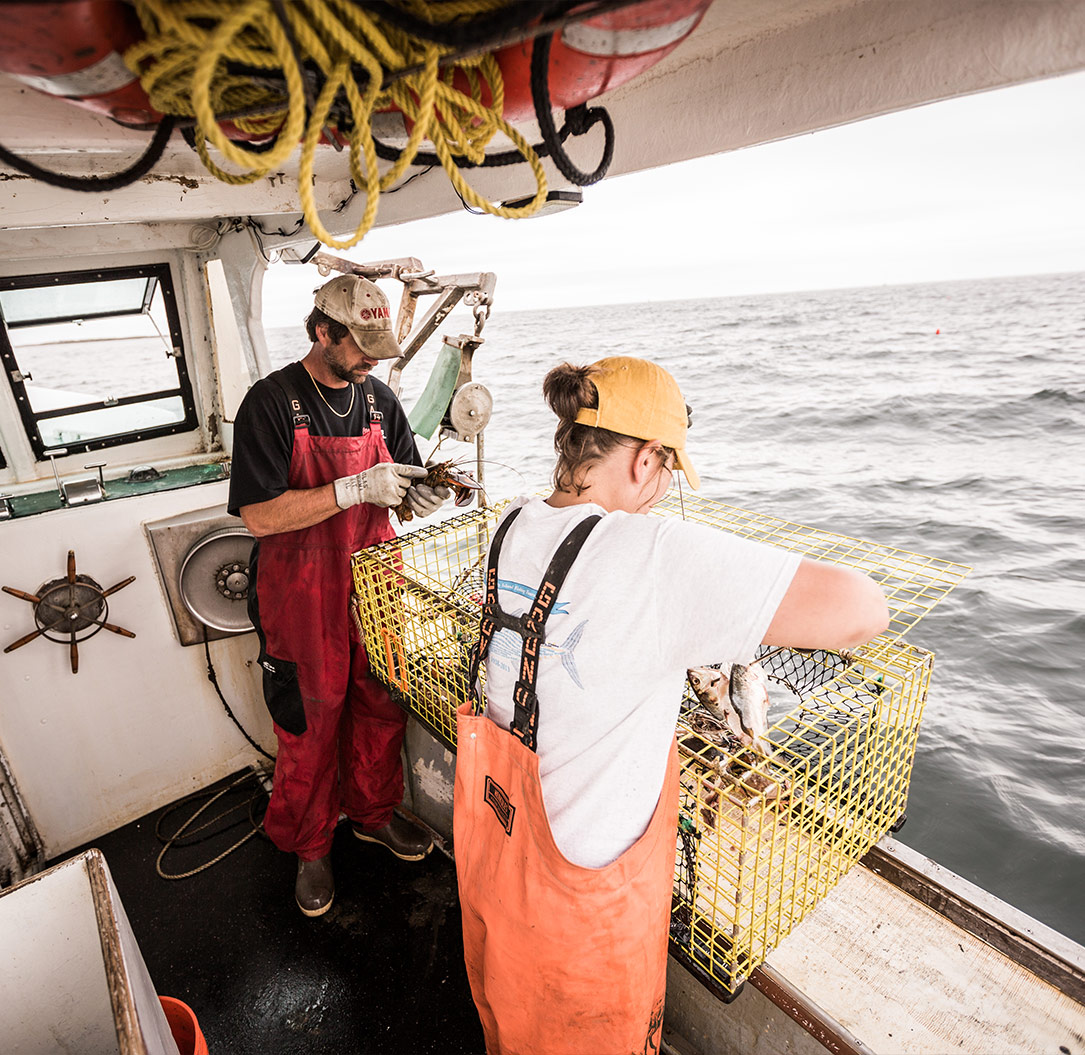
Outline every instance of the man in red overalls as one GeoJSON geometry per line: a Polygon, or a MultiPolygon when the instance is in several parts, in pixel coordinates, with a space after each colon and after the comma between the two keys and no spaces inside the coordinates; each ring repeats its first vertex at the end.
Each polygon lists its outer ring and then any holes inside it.
{"type": "Polygon", "coordinates": [[[405,412],[390,389],[369,374],[380,360],[399,357],[388,302],[380,288],[360,276],[339,276],[318,289],[306,327],[312,346],[304,358],[255,382],[236,417],[229,508],[257,538],[251,562],[249,609],[260,638],[265,700],[274,720],[278,747],[272,794],[263,824],[277,847],[299,856],[295,896],[302,913],[314,917],[329,910],[335,892],[329,853],[340,812],[347,814],[357,838],[382,844],[402,860],[421,860],[433,847],[428,835],[393,812],[404,794],[400,752],[407,718],[380,683],[369,675],[367,656],[349,612],[351,586],[349,553],[395,536],[387,511],[405,501],[421,517],[436,511],[449,493],[420,483],[425,474],[405,412]]]}

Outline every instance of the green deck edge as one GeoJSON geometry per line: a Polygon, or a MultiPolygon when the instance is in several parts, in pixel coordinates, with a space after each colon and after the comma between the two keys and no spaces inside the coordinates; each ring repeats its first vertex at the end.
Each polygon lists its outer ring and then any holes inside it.
{"type": "MultiPolygon", "coordinates": [[[[213,462],[165,470],[160,478],[138,482],[125,479],[106,480],[104,486],[106,502],[219,481],[229,477],[228,462],[213,462]]],[[[65,508],[57,489],[53,486],[48,490],[15,496],[9,500],[12,511],[12,520],[65,508]]],[[[101,503],[85,503],[95,505],[101,503]]]]}

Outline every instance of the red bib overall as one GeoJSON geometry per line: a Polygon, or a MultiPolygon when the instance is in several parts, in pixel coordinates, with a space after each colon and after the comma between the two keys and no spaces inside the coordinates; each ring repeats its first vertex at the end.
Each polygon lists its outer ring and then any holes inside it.
{"type": "MultiPolygon", "coordinates": [[[[350,553],[395,536],[386,509],[360,504],[305,529],[268,536],[259,542],[256,576],[259,626],[265,641],[261,658],[267,702],[275,722],[278,747],[273,788],[263,827],[277,847],[310,861],[328,854],[340,811],[367,830],[386,825],[403,796],[401,748],[407,718],[380,683],[370,677],[368,659],[349,612],[351,590],[350,553]]],[[[296,423],[288,483],[290,489],[313,488],[392,460],[377,422],[355,437],[311,436],[305,423],[296,423]]]]}
{"type": "Polygon", "coordinates": [[[496,559],[502,535],[500,527],[491,547],[480,654],[483,658],[495,625],[520,624],[525,641],[512,730],[503,730],[468,702],[459,710],[454,809],[454,837],[467,973],[490,1055],[640,1055],[659,1051],[666,983],[666,966],[678,806],[678,756],[673,741],[661,795],[645,833],[615,861],[599,870],[574,865],[557,848],[546,814],[534,745],[539,709],[534,693],[535,659],[549,610],[565,573],[549,567],[530,613],[519,621],[496,610],[496,559]]]}

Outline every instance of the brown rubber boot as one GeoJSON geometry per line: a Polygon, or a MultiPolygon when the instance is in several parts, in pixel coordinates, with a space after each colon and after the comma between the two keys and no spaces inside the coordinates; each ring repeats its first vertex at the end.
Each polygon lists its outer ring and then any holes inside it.
{"type": "Polygon", "coordinates": [[[303,914],[310,917],[322,915],[330,909],[334,896],[334,880],[330,862],[330,854],[312,861],[304,861],[299,858],[295,890],[296,901],[303,914]]]}
{"type": "Polygon", "coordinates": [[[389,823],[377,830],[365,830],[356,824],[352,824],[353,833],[358,839],[383,845],[399,858],[406,861],[417,861],[422,859],[434,848],[430,835],[414,824],[394,814],[389,823]]]}

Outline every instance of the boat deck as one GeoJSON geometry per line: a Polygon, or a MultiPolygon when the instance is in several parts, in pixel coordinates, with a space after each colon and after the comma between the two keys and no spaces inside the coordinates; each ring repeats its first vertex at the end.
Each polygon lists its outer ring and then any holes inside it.
{"type": "MultiPolygon", "coordinates": [[[[769,956],[768,964],[875,1052],[926,1055],[993,1053],[1020,1055],[1045,1052],[1080,1055],[1085,1048],[1085,1014],[1082,1005],[980,938],[948,922],[946,918],[866,868],[854,868],[789,937],[769,956]]],[[[994,899],[977,890],[975,894],[993,903],[994,899]]],[[[999,915],[1013,912],[1005,905],[999,915]]]]}
{"type": "MultiPolygon", "coordinates": [[[[418,864],[399,861],[380,847],[354,839],[348,825],[340,825],[332,851],[338,890],[332,910],[316,919],[304,918],[293,903],[294,857],[280,852],[260,832],[210,867],[202,867],[251,830],[263,807],[263,792],[252,778],[212,804],[191,824],[192,835],[168,851],[162,866],[169,873],[195,872],[184,879],[162,879],[155,870],[163,840],[197,812],[214,786],[90,843],[103,853],[157,993],[181,999],[194,1010],[211,1051],[238,1055],[354,1055],[358,1053],[481,1053],[485,1046],[465,975],[454,864],[438,850],[418,864]]],[[[1082,988],[1082,949],[890,840],[868,867],[855,867],[770,956],[766,968],[793,1007],[772,1007],[757,980],[731,1005],[720,1004],[672,964],[665,1051],[739,1053],[813,1052],[828,1049],[857,1053],[1040,1052],[1085,1055],[1085,1008],[998,950],[1008,942],[1075,995],[1082,988]],[[888,868],[926,868],[937,908],[989,921],[985,941],[879,875],[888,868]]]]}
{"type": "MultiPolygon", "coordinates": [[[[485,1046],[465,974],[454,864],[436,849],[422,863],[401,862],[382,848],[354,839],[348,825],[339,826],[332,852],[338,892],[331,910],[322,917],[305,919],[292,900],[296,858],[277,850],[261,832],[214,865],[185,879],[165,880],[156,873],[156,860],[163,846],[154,829],[164,811],[160,810],[62,856],[64,860],[93,845],[103,852],[157,992],[184,1000],[196,1014],[210,1051],[238,1055],[354,1055],[358,1053],[481,1053],[485,1046]]],[[[165,871],[178,874],[201,866],[238,840],[249,829],[248,806],[256,784],[249,782],[209,807],[189,831],[231,805],[237,811],[193,837],[193,845],[172,847],[162,864],[165,871]]],[[[201,806],[203,799],[193,799],[166,816],[162,825],[167,837],[201,806]]]]}

